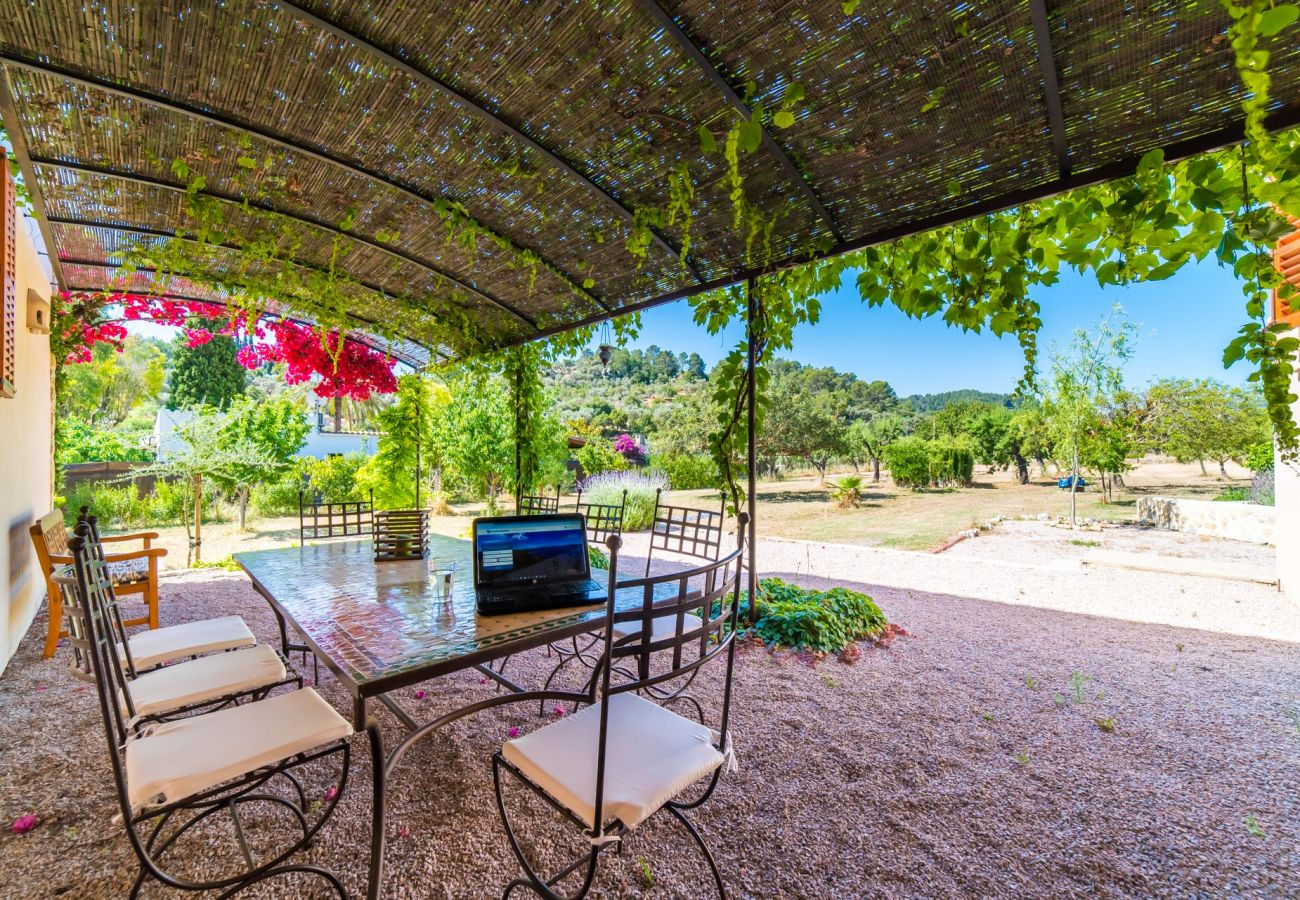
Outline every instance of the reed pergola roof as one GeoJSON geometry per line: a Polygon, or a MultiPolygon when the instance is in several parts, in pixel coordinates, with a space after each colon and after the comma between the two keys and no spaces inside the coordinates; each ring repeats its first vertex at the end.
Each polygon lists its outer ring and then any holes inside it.
{"type": "MultiPolygon", "coordinates": [[[[748,200],[777,220],[765,269],[854,249],[1131,172],[1144,152],[1161,146],[1172,159],[1241,139],[1240,88],[1226,34],[1228,18],[1216,0],[992,0],[967,5],[915,0],[863,0],[847,15],[840,1],[583,0],[520,2],[233,0],[224,3],[51,0],[0,0],[0,104],[62,287],[91,290],[113,284],[127,245],[164,239],[191,226],[173,159],[205,175],[204,192],[242,216],[273,209],[292,221],[298,264],[309,270],[336,265],[358,285],[348,303],[359,328],[381,321],[409,337],[408,359],[467,350],[443,345],[426,323],[451,304],[471,315],[493,346],[513,344],[756,275],[736,228],[722,154],[701,154],[699,127],[721,138],[738,116],[778,108],[788,83],[804,86],[791,128],[766,127],[760,149],[740,159],[748,200]],[[636,209],[663,204],[670,174],[683,161],[695,172],[695,211],[685,263],[680,225],[656,230],[643,262],[624,246],[636,209]],[[249,188],[236,160],[275,154],[287,188],[272,196],[249,188]],[[448,241],[446,209],[460,212],[500,240],[448,241]],[[528,250],[543,264],[519,265],[528,250]]],[[[1277,41],[1272,59],[1276,127],[1300,124],[1300,48],[1277,41]]],[[[135,272],[134,287],[150,290],[149,272],[135,272]]]]}

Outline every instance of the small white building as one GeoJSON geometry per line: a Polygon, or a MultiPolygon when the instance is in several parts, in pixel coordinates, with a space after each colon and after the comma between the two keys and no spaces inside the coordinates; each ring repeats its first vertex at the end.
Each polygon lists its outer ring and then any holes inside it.
{"type": "MultiPolygon", "coordinates": [[[[378,437],[378,433],[335,432],[329,428],[329,419],[323,411],[308,410],[305,415],[311,426],[304,444],[297,454],[300,459],[309,457],[321,459],[331,456],[358,452],[370,455],[375,452],[378,437]]],[[[154,439],[158,460],[165,460],[180,444],[175,432],[178,427],[193,418],[194,412],[190,410],[171,410],[164,408],[159,410],[155,423],[154,439]]]]}

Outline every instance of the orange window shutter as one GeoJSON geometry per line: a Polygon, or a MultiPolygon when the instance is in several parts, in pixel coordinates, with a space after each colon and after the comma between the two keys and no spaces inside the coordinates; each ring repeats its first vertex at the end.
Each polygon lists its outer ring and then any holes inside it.
{"type": "Polygon", "coordinates": [[[15,387],[17,315],[16,230],[18,226],[16,187],[5,152],[0,148],[0,178],[3,207],[0,211],[0,285],[3,307],[0,325],[0,397],[10,398],[14,396],[15,387]]]}

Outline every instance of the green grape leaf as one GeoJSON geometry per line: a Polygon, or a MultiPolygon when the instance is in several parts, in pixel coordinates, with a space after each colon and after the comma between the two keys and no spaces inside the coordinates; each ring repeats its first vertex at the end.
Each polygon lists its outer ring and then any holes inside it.
{"type": "Polygon", "coordinates": [[[1289,4],[1275,6],[1261,14],[1258,23],[1258,30],[1263,36],[1271,37],[1276,35],[1289,25],[1295,22],[1300,16],[1300,6],[1289,4]]]}
{"type": "Polygon", "coordinates": [[[780,128],[785,129],[795,125],[795,118],[793,114],[787,110],[782,109],[775,113],[773,117],[773,124],[780,128]]]}
{"type": "Polygon", "coordinates": [[[716,140],[711,131],[702,123],[698,130],[701,150],[705,153],[716,153],[718,148],[716,140]]]}

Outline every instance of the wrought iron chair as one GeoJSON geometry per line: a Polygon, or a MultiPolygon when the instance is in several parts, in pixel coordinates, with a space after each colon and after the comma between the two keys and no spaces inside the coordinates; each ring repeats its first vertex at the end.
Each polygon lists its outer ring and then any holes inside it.
{"type": "MultiPolygon", "coordinates": [[[[154,722],[203,711],[211,711],[246,700],[262,699],[276,688],[291,685],[302,686],[302,679],[272,647],[262,644],[214,654],[141,673],[136,670],[121,613],[111,585],[105,592],[89,596],[89,601],[107,604],[99,613],[122,652],[120,658],[126,682],[120,694],[120,702],[133,730],[154,722]]],[[[72,624],[72,639],[78,677],[88,680],[93,678],[90,659],[90,637],[81,626],[87,612],[79,608],[74,572],[66,565],[55,572],[53,579],[60,589],[72,624]]],[[[103,563],[102,549],[97,549],[89,523],[83,521],[76,526],[75,535],[83,540],[94,558],[103,563]]]]}
{"type": "Polygon", "coordinates": [[[627,497],[627,490],[623,491],[619,505],[583,502],[581,489],[579,489],[575,506],[576,512],[584,515],[588,539],[592,544],[603,543],[611,536],[621,536],[627,497]]]}
{"type": "MultiPolygon", "coordinates": [[[[308,845],[333,812],[346,787],[349,773],[351,725],[311,689],[296,690],[266,699],[157,725],[137,735],[126,718],[118,695],[127,685],[112,626],[105,614],[112,607],[105,563],[95,557],[86,540],[78,536],[69,540],[75,578],[76,612],[85,635],[123,823],[142,867],[128,896],[135,898],[150,877],[173,888],[222,892],[225,897],[273,877],[299,873],[323,879],[340,898],[348,896],[337,876],[322,867],[289,861],[291,856],[308,845]],[[242,860],[237,869],[199,878],[170,871],[168,853],[196,826],[223,812],[228,814],[242,860]],[[287,810],[302,834],[279,843],[259,861],[249,844],[243,820],[248,811],[257,808],[287,810]],[[294,770],[331,757],[340,763],[336,791],[316,816],[294,770]]],[[[381,740],[376,723],[366,724],[373,764],[374,794],[369,895],[377,894],[382,864],[383,769],[381,740]]],[[[209,849],[218,833],[210,831],[199,839],[209,849]]]]}
{"type": "Polygon", "coordinates": [[[518,514],[523,516],[553,514],[558,512],[559,504],[560,489],[557,484],[554,496],[544,494],[538,495],[521,495],[519,503],[518,514]]]}
{"type": "MultiPolygon", "coordinates": [[[[494,791],[508,841],[526,875],[507,884],[504,896],[523,886],[546,898],[583,897],[590,889],[601,854],[615,845],[650,816],[664,808],[681,822],[704,854],[720,897],[727,893],[713,854],[684,812],[702,805],[714,793],[723,769],[735,766],[729,724],[745,515],[741,516],[736,550],[717,561],[690,571],[617,583],[618,536],[608,538],[610,600],[607,606],[602,662],[592,680],[593,705],[506,744],[493,755],[494,791]],[[503,772],[534,792],[589,839],[590,847],[548,878],[531,865],[511,824],[503,793],[503,772]],[[720,720],[715,731],[644,697],[641,691],[693,676],[714,659],[725,660],[720,720]],[[619,604],[615,590],[640,589],[641,603],[619,604]],[[560,882],[573,875],[581,880],[573,894],[560,894],[560,882]],[[693,799],[682,799],[689,788],[708,779],[702,793],[693,799]],[[663,619],[674,623],[670,631],[655,627],[663,619]],[[705,587],[697,591],[687,587],[694,579],[705,587]]],[[[702,707],[691,697],[703,720],[702,707]]]]}
{"type": "Polygon", "coordinates": [[[659,549],[706,561],[717,560],[721,552],[725,514],[725,496],[716,511],[669,505],[661,502],[661,490],[656,490],[656,500],[645,567],[645,576],[649,575],[653,551],[659,549]]]}
{"type": "Polygon", "coordinates": [[[369,536],[373,530],[374,505],[373,491],[369,492],[369,500],[337,503],[327,503],[307,502],[305,492],[299,491],[300,544],[305,544],[309,540],[318,540],[345,537],[357,538],[369,536]]]}
{"type": "MultiPolygon", "coordinates": [[[[583,503],[581,490],[579,490],[575,507],[576,511],[584,516],[586,533],[590,544],[602,544],[611,536],[621,537],[627,494],[624,489],[620,504],[583,503]]],[[[546,680],[544,689],[548,689],[560,672],[576,659],[580,659],[589,667],[593,667],[596,661],[591,652],[601,640],[598,632],[582,636],[574,636],[564,643],[552,643],[547,645],[547,655],[556,654],[558,661],[546,680]]],[[[545,701],[540,701],[539,708],[544,713],[545,701]]]]}
{"type": "MultiPolygon", "coordinates": [[[[129,635],[120,649],[123,658],[129,656],[135,671],[142,672],[155,668],[171,660],[202,656],[207,654],[253,646],[257,643],[256,638],[240,616],[230,615],[158,628],[129,635]]],[[[92,553],[99,562],[111,565],[113,559],[105,553],[97,528],[97,517],[88,513],[84,506],[77,520],[86,524],[92,553]]],[[[115,612],[117,587],[109,584],[115,612]]],[[[80,666],[84,672],[84,660],[78,658],[74,663],[74,670],[80,666]]],[[[131,625],[128,620],[123,625],[131,625]]]]}
{"type": "MultiPolygon", "coordinates": [[[[330,503],[307,502],[305,491],[299,491],[300,544],[305,546],[308,541],[328,540],[335,538],[357,538],[370,537],[374,531],[375,513],[373,491],[368,491],[368,500],[330,503]]],[[[281,638],[282,651],[286,657],[293,652],[301,653],[304,665],[311,656],[314,680],[319,681],[319,663],[307,644],[289,641],[287,625],[279,611],[268,599],[268,605],[276,616],[281,638]]]]}
{"type": "MultiPolygon", "coordinates": [[[[123,595],[138,595],[146,605],[146,616],[127,620],[127,626],[146,624],[152,629],[158,628],[158,561],[168,551],[151,545],[159,536],[155,531],[135,534],[111,536],[103,540],[114,542],[141,541],[144,549],[125,552],[114,552],[108,560],[110,576],[118,592],[123,595]]],[[[49,619],[43,657],[50,658],[55,652],[59,639],[65,635],[60,589],[51,580],[52,573],[59,566],[71,564],[67,543],[68,536],[62,511],[53,510],[29,528],[39,563],[46,580],[49,619]]]]}

